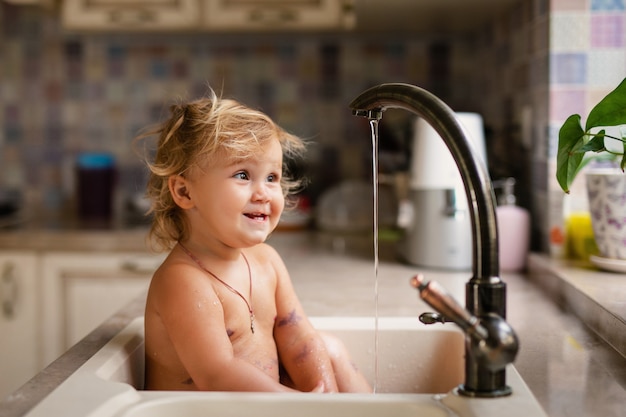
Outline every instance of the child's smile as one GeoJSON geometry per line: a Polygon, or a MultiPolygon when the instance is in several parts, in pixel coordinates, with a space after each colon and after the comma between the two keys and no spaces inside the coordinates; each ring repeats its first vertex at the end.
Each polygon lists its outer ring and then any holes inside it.
{"type": "Polygon", "coordinates": [[[253,220],[255,220],[259,222],[263,222],[268,219],[269,216],[263,213],[245,213],[244,215],[249,218],[253,220]]]}

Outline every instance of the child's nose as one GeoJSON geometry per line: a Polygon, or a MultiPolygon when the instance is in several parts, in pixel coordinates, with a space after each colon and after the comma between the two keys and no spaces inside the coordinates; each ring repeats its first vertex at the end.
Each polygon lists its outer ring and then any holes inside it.
{"type": "Polygon", "coordinates": [[[270,197],[269,198],[270,194],[268,188],[265,182],[260,182],[260,181],[255,184],[252,197],[253,201],[268,201],[270,197]]]}

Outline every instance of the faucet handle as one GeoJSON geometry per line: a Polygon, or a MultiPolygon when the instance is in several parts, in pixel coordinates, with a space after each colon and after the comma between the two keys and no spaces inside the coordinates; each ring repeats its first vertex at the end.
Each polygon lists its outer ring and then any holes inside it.
{"type": "Polygon", "coordinates": [[[411,285],[418,290],[422,299],[444,317],[444,321],[451,321],[455,323],[465,332],[469,335],[483,340],[487,339],[488,335],[487,329],[482,326],[479,319],[470,313],[453,298],[441,285],[436,282],[424,282],[424,276],[420,273],[411,278],[411,285]]]}
{"type": "Polygon", "coordinates": [[[420,322],[427,325],[437,323],[441,323],[452,322],[441,314],[434,312],[424,312],[426,313],[422,313],[419,317],[420,322]]]}
{"type": "Polygon", "coordinates": [[[494,372],[503,369],[508,364],[514,362],[519,346],[517,337],[513,330],[504,319],[493,313],[488,314],[480,319],[469,312],[463,307],[437,282],[425,282],[422,273],[411,278],[410,284],[419,291],[422,299],[440,314],[427,313],[420,315],[420,321],[425,324],[431,324],[437,322],[451,321],[458,325],[468,337],[467,347],[470,355],[474,357],[488,369],[494,372]],[[444,317],[436,317],[440,315],[444,317]]]}

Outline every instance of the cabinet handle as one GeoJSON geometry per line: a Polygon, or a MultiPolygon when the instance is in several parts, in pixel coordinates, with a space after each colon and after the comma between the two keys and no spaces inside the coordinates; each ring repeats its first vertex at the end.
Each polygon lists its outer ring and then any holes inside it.
{"type": "Polygon", "coordinates": [[[15,265],[10,262],[5,265],[2,274],[0,293],[2,306],[2,311],[5,318],[12,319],[15,315],[15,309],[18,297],[18,285],[15,276],[15,265]]]}
{"type": "Polygon", "coordinates": [[[298,19],[297,13],[292,10],[286,9],[256,9],[249,12],[248,17],[250,21],[258,24],[275,25],[290,23],[296,23],[298,19]]]}
{"type": "Polygon", "coordinates": [[[132,10],[128,9],[117,9],[109,12],[109,21],[114,24],[130,26],[130,25],[152,23],[156,21],[156,17],[154,11],[143,9],[132,10]]]}

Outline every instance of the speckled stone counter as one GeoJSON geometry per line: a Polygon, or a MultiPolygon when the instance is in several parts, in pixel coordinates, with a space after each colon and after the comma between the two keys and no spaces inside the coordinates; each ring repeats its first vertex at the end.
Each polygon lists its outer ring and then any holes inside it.
{"type": "Polygon", "coordinates": [[[30,229],[0,230],[0,250],[10,249],[15,250],[24,250],[43,251],[47,250],[68,251],[105,251],[128,252],[146,251],[150,250],[147,238],[147,227],[142,227],[130,229],[79,229],[30,229]]]}
{"type": "Polygon", "coordinates": [[[626,274],[602,271],[587,262],[552,259],[544,255],[532,254],[530,260],[530,266],[528,276],[561,306],[572,312],[578,317],[590,328],[622,355],[626,357],[626,274]]]}
{"type": "MultiPolygon", "coordinates": [[[[582,314],[581,309],[592,304],[600,305],[599,296],[595,299],[562,277],[568,275],[569,268],[579,272],[579,267],[553,261],[540,255],[532,255],[528,274],[502,274],[508,286],[508,319],[521,340],[521,348],[515,366],[548,414],[553,417],[619,417],[626,416],[626,359],[587,326],[588,316],[595,317],[596,313],[582,314]],[[577,297],[587,298],[587,302],[571,302],[577,297]]],[[[316,233],[278,233],[269,240],[283,256],[305,309],[312,316],[370,316],[377,312],[382,316],[416,316],[431,309],[423,303],[408,283],[410,277],[417,272],[423,272],[427,279],[438,281],[460,300],[464,300],[464,286],[471,273],[425,270],[396,261],[394,246],[382,245],[377,278],[374,272],[371,238],[364,236],[335,236],[316,233]],[[377,286],[379,295],[373,294],[377,286]]],[[[15,417],[23,415],[91,356],[132,319],[143,314],[144,297],[140,297],[94,331],[19,390],[0,403],[0,417],[15,417]]],[[[611,276],[592,270],[586,270],[596,281],[608,278],[606,282],[623,289],[622,276],[611,276]]]]}

